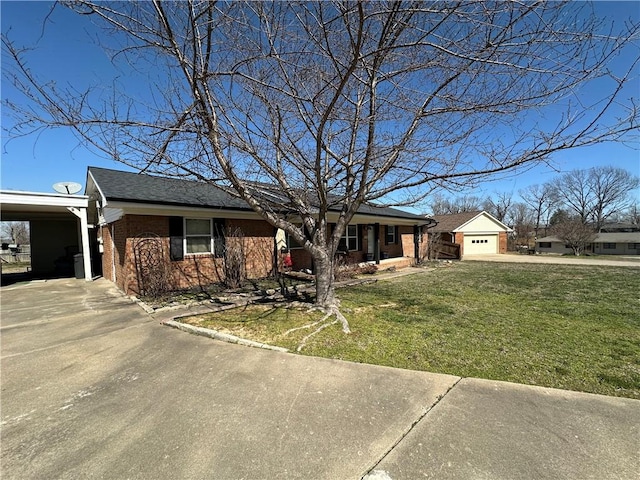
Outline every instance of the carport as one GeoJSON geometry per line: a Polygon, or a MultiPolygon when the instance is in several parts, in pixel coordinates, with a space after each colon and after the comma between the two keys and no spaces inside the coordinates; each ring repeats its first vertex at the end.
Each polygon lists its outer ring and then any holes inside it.
{"type": "Polygon", "coordinates": [[[0,195],[0,203],[2,207],[0,217],[2,221],[29,221],[31,230],[31,247],[32,271],[35,276],[48,276],[55,273],[56,263],[58,259],[71,256],[75,253],[82,253],[83,257],[84,275],[85,280],[89,281],[93,278],[91,265],[88,218],[87,212],[89,201],[89,196],[1,190],[0,195]]]}

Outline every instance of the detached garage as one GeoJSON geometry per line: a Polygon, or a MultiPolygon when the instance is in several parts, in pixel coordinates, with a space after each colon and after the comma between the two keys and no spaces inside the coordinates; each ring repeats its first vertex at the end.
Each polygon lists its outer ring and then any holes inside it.
{"type": "Polygon", "coordinates": [[[513,230],[488,213],[481,211],[445,215],[438,215],[431,217],[438,222],[436,226],[429,229],[429,234],[434,236],[441,242],[459,245],[461,258],[465,255],[481,255],[506,253],[507,247],[507,233],[513,230]]]}

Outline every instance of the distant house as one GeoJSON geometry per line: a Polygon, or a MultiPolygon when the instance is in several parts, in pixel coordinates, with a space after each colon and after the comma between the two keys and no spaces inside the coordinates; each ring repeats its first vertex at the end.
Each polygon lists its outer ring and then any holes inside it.
{"type": "Polygon", "coordinates": [[[432,216],[431,218],[437,222],[435,226],[428,229],[429,234],[438,237],[439,241],[460,246],[460,257],[470,255],[502,254],[507,252],[507,233],[513,230],[485,211],[475,211],[453,214],[432,216]]]}
{"type": "Polygon", "coordinates": [[[628,223],[623,223],[618,222],[614,223],[610,223],[604,224],[600,230],[601,233],[608,232],[608,233],[619,232],[640,232],[640,225],[628,223]]]}
{"type": "MultiPolygon", "coordinates": [[[[234,245],[242,251],[243,267],[250,278],[266,277],[281,267],[284,254],[293,269],[313,269],[310,254],[259,216],[244,202],[207,183],[99,168],[89,167],[86,191],[96,209],[93,213],[102,260],[102,273],[105,278],[112,281],[130,295],[150,290],[147,282],[160,281],[173,290],[221,282],[225,277],[225,248],[234,245]]],[[[339,248],[344,260],[350,262],[394,262],[398,266],[407,266],[425,255],[427,234],[422,229],[430,222],[423,217],[396,209],[366,204],[361,206],[346,230],[339,248]]],[[[330,215],[329,221],[338,219],[337,211],[330,215]]]]}
{"type": "MultiPolygon", "coordinates": [[[[586,246],[585,253],[604,255],[640,255],[640,231],[622,232],[615,232],[602,232],[595,235],[594,241],[586,246]]],[[[547,236],[536,240],[536,251],[543,253],[568,254],[574,253],[571,248],[566,246],[562,240],[555,236],[547,236]]]]}

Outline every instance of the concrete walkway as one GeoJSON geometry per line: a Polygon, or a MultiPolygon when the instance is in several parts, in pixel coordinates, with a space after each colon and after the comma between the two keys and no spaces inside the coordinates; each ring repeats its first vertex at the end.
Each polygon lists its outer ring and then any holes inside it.
{"type": "Polygon", "coordinates": [[[106,281],[56,280],[0,288],[2,349],[1,354],[2,443],[0,476],[4,479],[46,478],[159,479],[419,479],[522,479],[636,479],[640,468],[640,401],[343,362],[230,345],[161,326],[106,281]]]}

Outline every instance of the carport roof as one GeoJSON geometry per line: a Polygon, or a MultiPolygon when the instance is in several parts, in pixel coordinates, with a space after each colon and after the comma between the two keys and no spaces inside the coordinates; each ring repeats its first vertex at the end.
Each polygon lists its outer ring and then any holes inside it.
{"type": "Polygon", "coordinates": [[[71,215],[69,208],[87,208],[89,197],[84,195],[75,195],[20,191],[2,190],[0,193],[0,204],[2,204],[1,217],[3,221],[20,220],[27,220],[36,217],[55,215],[71,215]]]}

